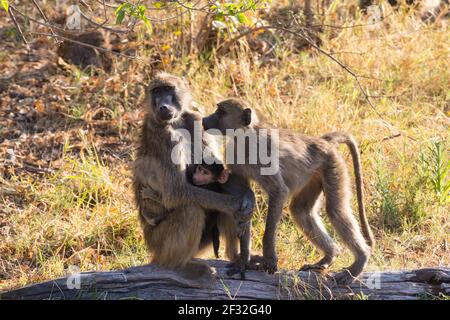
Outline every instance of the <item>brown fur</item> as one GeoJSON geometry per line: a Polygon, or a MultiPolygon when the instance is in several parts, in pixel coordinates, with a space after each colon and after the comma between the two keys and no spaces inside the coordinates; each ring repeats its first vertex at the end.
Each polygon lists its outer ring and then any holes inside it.
{"type": "MultiPolygon", "coordinates": [[[[57,51],[58,55],[68,62],[76,65],[82,68],[85,68],[89,66],[93,66],[101,68],[110,73],[112,67],[113,61],[110,53],[102,50],[98,50],[88,46],[82,45],[78,43],[66,40],[59,44],[57,51]]],[[[62,36],[75,41],[106,49],[110,49],[109,39],[108,34],[99,30],[94,31],[89,31],[77,34],[66,32],[58,31],[62,36]]]]}
{"type": "MultiPolygon", "coordinates": [[[[200,120],[201,116],[191,110],[191,97],[188,87],[182,79],[162,72],[148,86],[145,102],[145,106],[147,110],[141,134],[140,145],[134,165],[134,174],[133,181],[135,197],[146,243],[153,256],[152,262],[167,267],[182,270],[192,270],[192,264],[191,259],[198,254],[202,246],[200,242],[205,222],[205,209],[221,211],[220,223],[221,231],[225,236],[228,256],[234,260],[237,254],[235,249],[236,235],[228,236],[234,229],[234,223],[232,214],[240,209],[242,200],[240,197],[232,196],[214,192],[190,185],[187,181],[185,172],[190,160],[180,157],[181,164],[174,164],[171,159],[171,153],[174,146],[177,142],[170,140],[174,134],[174,129],[185,128],[190,131],[193,139],[193,124],[195,120],[200,120]],[[168,86],[173,88],[179,105],[171,119],[167,121],[158,120],[156,107],[152,97],[152,88],[168,86]],[[148,217],[163,215],[167,210],[171,210],[166,218],[153,226],[147,222],[148,217]],[[152,189],[161,194],[161,200],[157,201],[145,195],[147,188],[152,189]]],[[[186,143],[183,148],[193,147],[186,143]]]]}
{"type": "MultiPolygon", "coordinates": [[[[244,280],[246,269],[252,265],[250,262],[251,254],[251,216],[241,217],[236,217],[242,219],[230,219],[230,217],[217,211],[208,210],[206,212],[205,226],[203,230],[200,246],[200,253],[206,250],[212,242],[216,258],[219,257],[218,252],[220,244],[219,236],[222,235],[226,242],[225,253],[228,258],[232,262],[229,266],[228,275],[233,275],[239,273],[244,280]],[[218,234],[215,233],[214,227],[217,227],[218,234]],[[238,239],[239,241],[239,252],[238,249],[238,239]],[[234,228],[232,224],[234,221],[234,228]]],[[[254,208],[255,202],[255,197],[249,186],[249,182],[237,176],[230,175],[228,181],[223,184],[218,188],[217,185],[201,186],[216,192],[222,192],[232,195],[239,195],[250,192],[251,194],[249,200],[254,208]]],[[[173,210],[168,210],[161,213],[147,212],[143,216],[149,225],[155,226],[165,219],[171,214],[173,210]]],[[[162,195],[152,189],[147,187],[141,193],[142,198],[162,203],[162,195]]],[[[192,182],[192,175],[195,170],[195,164],[187,168],[188,181],[192,182]]]]}
{"type": "MultiPolygon", "coordinates": [[[[328,234],[319,216],[320,203],[319,196],[323,191],[326,199],[326,211],[331,223],[345,244],[355,256],[355,262],[336,277],[341,282],[349,282],[360,274],[367,263],[370,253],[370,245],[373,245],[373,238],[365,216],[362,199],[362,180],[359,153],[353,138],[345,134],[330,134],[321,139],[300,134],[287,130],[279,130],[279,170],[273,175],[260,175],[261,164],[248,164],[248,158],[245,164],[229,164],[232,173],[247,179],[255,180],[268,195],[269,205],[263,242],[264,269],[273,273],[277,267],[277,258],[275,246],[276,229],[281,216],[284,203],[291,197],[290,210],[296,223],[308,237],[324,254],[323,259],[313,265],[308,265],[301,269],[325,269],[334,261],[339,252],[338,246],[328,234]],[[357,181],[358,195],[362,225],[369,245],[367,244],[351,211],[350,185],[348,173],[344,159],[335,146],[341,142],[347,143],[352,153],[357,181]]],[[[241,101],[236,99],[230,99],[218,103],[218,111],[203,119],[204,129],[217,128],[224,134],[226,129],[240,129],[258,131],[269,127],[255,119],[255,113],[241,101]]],[[[269,132],[267,139],[274,141],[269,132]]]]}

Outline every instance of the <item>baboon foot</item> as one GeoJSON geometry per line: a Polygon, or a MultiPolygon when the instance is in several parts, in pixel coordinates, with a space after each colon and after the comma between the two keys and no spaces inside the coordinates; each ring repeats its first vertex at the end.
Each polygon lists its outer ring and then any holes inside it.
{"type": "Polygon", "coordinates": [[[315,271],[323,273],[326,270],[330,267],[331,263],[330,262],[329,263],[330,259],[325,259],[325,258],[313,264],[306,264],[301,267],[299,271],[315,271]]]}
{"type": "Polygon", "coordinates": [[[317,263],[315,264],[306,264],[302,266],[299,270],[300,271],[310,271],[322,273],[327,269],[328,269],[329,266],[327,265],[317,263]]]}
{"type": "Polygon", "coordinates": [[[208,266],[207,264],[198,262],[188,262],[179,272],[183,277],[187,279],[192,281],[193,286],[205,287],[209,287],[215,282],[216,276],[215,270],[208,266]]]}
{"type": "Polygon", "coordinates": [[[277,265],[278,259],[275,257],[263,257],[263,270],[271,274],[275,273],[277,270],[277,265]]]}
{"type": "MultiPolygon", "coordinates": [[[[251,255],[250,260],[246,265],[246,269],[248,270],[265,271],[264,264],[264,257],[260,255],[251,255]]],[[[231,263],[230,266],[234,264],[232,263],[231,263]]]]}
{"type": "Polygon", "coordinates": [[[335,274],[333,278],[336,284],[343,285],[348,285],[354,282],[362,272],[367,263],[368,259],[368,255],[361,255],[352,265],[335,274]]]}
{"type": "Polygon", "coordinates": [[[343,270],[337,273],[332,277],[330,279],[332,285],[343,285],[343,286],[352,284],[357,278],[357,276],[354,276],[349,269],[343,269],[343,270]]]}
{"type": "Polygon", "coordinates": [[[239,273],[242,280],[244,280],[247,267],[248,266],[244,263],[238,262],[234,263],[230,263],[228,266],[227,264],[227,272],[226,272],[228,276],[234,276],[234,275],[239,273]]]}
{"type": "Polygon", "coordinates": [[[246,269],[249,270],[255,270],[268,272],[270,274],[274,274],[277,270],[277,258],[273,257],[266,257],[258,255],[252,255],[249,262],[246,265],[246,269]]]}
{"type": "Polygon", "coordinates": [[[306,264],[301,267],[299,271],[316,271],[322,273],[327,269],[328,269],[334,260],[335,259],[333,255],[333,257],[326,256],[319,261],[313,264],[306,264]]]}

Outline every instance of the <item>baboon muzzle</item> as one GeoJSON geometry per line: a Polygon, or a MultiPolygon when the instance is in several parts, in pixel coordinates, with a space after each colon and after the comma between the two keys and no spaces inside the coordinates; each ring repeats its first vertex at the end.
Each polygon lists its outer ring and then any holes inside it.
{"type": "Polygon", "coordinates": [[[212,114],[208,116],[203,118],[202,119],[202,125],[204,129],[204,130],[213,129],[217,129],[218,119],[217,115],[216,114],[212,114]]]}

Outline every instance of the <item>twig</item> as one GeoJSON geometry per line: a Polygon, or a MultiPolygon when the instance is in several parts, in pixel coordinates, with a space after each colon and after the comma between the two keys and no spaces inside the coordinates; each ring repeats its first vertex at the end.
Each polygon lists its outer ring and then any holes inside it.
{"type": "MultiPolygon", "coordinates": [[[[52,24],[43,22],[28,16],[15,7],[11,5],[10,6],[11,10],[12,9],[20,15],[40,25],[55,29],[56,30],[63,32],[65,34],[71,34],[75,35],[79,34],[79,31],[75,31],[67,30],[65,29],[52,24]]],[[[114,29],[109,31],[120,33],[126,33],[130,31],[128,30],[118,30],[114,29]]],[[[87,19],[90,22],[100,27],[105,28],[105,27],[87,19]]]]}
{"type": "MultiPolygon", "coordinates": [[[[32,0],[32,1],[34,5],[38,10],[40,14],[44,20],[45,22],[49,24],[49,22],[48,18],[39,5],[36,1],[37,0],[32,0]]],[[[52,28],[53,27],[49,27],[50,30],[53,36],[56,43],[57,43],[58,45],[59,41],[56,37],[56,35],[52,28]]]]}
{"type": "Polygon", "coordinates": [[[217,53],[222,52],[230,47],[232,43],[247,35],[248,34],[262,30],[269,30],[273,29],[288,33],[301,38],[308,42],[309,45],[333,61],[353,77],[359,89],[363,95],[365,99],[369,105],[386,126],[392,128],[393,126],[380,114],[375,106],[370,99],[370,98],[366,91],[363,87],[360,81],[361,76],[359,75],[331,54],[321,48],[309,37],[301,33],[290,30],[283,27],[277,26],[269,25],[267,26],[263,26],[252,28],[229,40],[217,49],[217,53]]]}
{"type": "Polygon", "coordinates": [[[9,10],[8,9],[8,14],[9,14],[14,24],[17,29],[23,40],[26,45],[28,52],[30,49],[30,48],[29,44],[24,35],[11,9],[11,6],[9,10]]]}
{"type": "MultiPolygon", "coordinates": [[[[167,18],[157,19],[153,17],[146,17],[151,21],[156,23],[160,23],[175,19],[189,11],[194,10],[194,9],[187,7],[184,8],[186,9],[179,12],[181,13],[178,13],[175,15],[167,18]]],[[[200,4],[201,0],[199,0],[192,6],[195,7],[199,2],[200,4]]]]}
{"type": "Polygon", "coordinates": [[[108,20],[107,15],[105,0],[102,0],[103,7],[104,11],[104,20],[106,21],[108,20]]]}
{"type": "Polygon", "coordinates": [[[97,2],[105,6],[106,7],[116,9],[120,6],[116,5],[114,5],[107,3],[106,4],[104,0],[100,1],[101,0],[94,0],[97,2]]]}
{"type": "Polygon", "coordinates": [[[94,21],[80,10],[80,13],[82,17],[86,20],[99,28],[102,28],[111,32],[116,33],[123,34],[127,34],[132,30],[130,29],[123,30],[121,29],[116,29],[109,26],[106,26],[107,20],[106,20],[101,24],[98,23],[94,21]]]}
{"type": "Polygon", "coordinates": [[[40,25],[41,25],[45,26],[49,28],[53,28],[57,30],[61,31],[67,34],[68,33],[78,34],[77,33],[79,32],[72,32],[68,30],[66,30],[62,28],[52,24],[43,22],[28,16],[12,5],[10,5],[9,8],[13,10],[20,15],[40,25]]]}
{"type": "Polygon", "coordinates": [[[25,163],[23,163],[22,169],[34,173],[54,173],[54,170],[50,168],[42,168],[33,164],[25,163]]]}
{"type": "Polygon", "coordinates": [[[346,26],[344,25],[335,25],[321,24],[313,25],[310,27],[324,27],[334,29],[349,29],[361,27],[371,26],[376,25],[389,17],[395,13],[393,12],[391,12],[391,13],[374,22],[365,24],[355,24],[346,26]]]}
{"type": "MultiPolygon", "coordinates": [[[[132,56],[128,55],[118,52],[108,49],[96,46],[86,43],[71,39],[60,35],[56,35],[57,37],[62,39],[66,41],[72,42],[80,45],[88,47],[105,52],[109,52],[110,53],[118,56],[122,56],[131,59],[135,59],[145,63],[142,59],[137,56],[132,56]]],[[[51,34],[45,33],[34,32],[30,32],[30,34],[46,36],[51,36],[51,34]]]]}
{"type": "Polygon", "coordinates": [[[381,141],[382,142],[396,138],[401,136],[403,134],[399,133],[396,133],[398,134],[394,134],[383,138],[381,141]]]}

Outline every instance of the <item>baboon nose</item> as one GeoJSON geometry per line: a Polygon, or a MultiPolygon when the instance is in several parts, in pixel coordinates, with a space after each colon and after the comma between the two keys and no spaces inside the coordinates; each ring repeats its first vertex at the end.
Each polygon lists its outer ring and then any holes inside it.
{"type": "Polygon", "coordinates": [[[165,105],[161,105],[163,106],[160,106],[160,111],[167,111],[168,109],[169,108],[165,105]]]}

